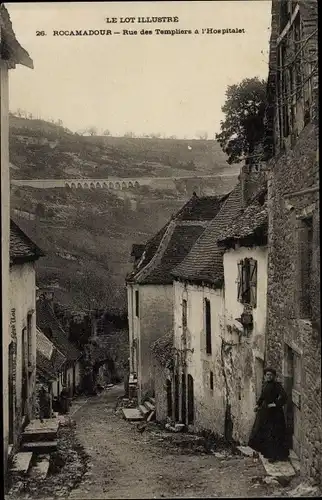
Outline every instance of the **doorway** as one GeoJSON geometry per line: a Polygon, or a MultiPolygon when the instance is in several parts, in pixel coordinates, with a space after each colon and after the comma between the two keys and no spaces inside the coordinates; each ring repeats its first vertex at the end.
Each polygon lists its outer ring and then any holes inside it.
{"type": "Polygon", "coordinates": [[[8,380],[9,402],[9,444],[13,443],[14,433],[14,394],[15,390],[14,377],[14,345],[12,341],[9,345],[9,351],[8,356],[9,354],[8,375],[8,380]]]}
{"type": "Polygon", "coordinates": [[[194,383],[193,378],[189,373],[187,378],[188,388],[188,424],[193,424],[194,420],[194,383]]]}
{"type": "Polygon", "coordinates": [[[167,416],[171,418],[172,418],[172,387],[171,380],[167,379],[166,384],[167,402],[167,416]]]}
{"type": "Polygon", "coordinates": [[[181,394],[181,419],[183,424],[187,423],[186,422],[186,379],[185,374],[182,374],[181,394]]]}
{"type": "Polygon", "coordinates": [[[284,372],[284,384],[288,399],[286,406],[286,421],[288,433],[288,440],[289,446],[299,458],[301,455],[301,356],[289,346],[285,344],[285,354],[284,361],[285,359],[284,372]]]}
{"type": "Polygon", "coordinates": [[[174,411],[175,415],[174,415],[176,423],[177,422],[179,422],[179,377],[177,373],[175,376],[175,396],[174,407],[175,405],[174,411]]]}

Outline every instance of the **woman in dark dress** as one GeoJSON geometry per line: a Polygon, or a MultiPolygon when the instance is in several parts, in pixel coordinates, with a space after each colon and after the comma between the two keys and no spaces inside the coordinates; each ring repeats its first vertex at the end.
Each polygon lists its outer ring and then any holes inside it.
{"type": "Polygon", "coordinates": [[[289,453],[286,431],[286,426],[283,407],[287,401],[287,396],[285,391],[280,383],[276,381],[276,371],[272,368],[266,368],[264,371],[264,382],[261,394],[257,402],[255,409],[257,413],[254,425],[249,440],[249,446],[260,453],[271,462],[279,460],[287,460],[289,453]]]}

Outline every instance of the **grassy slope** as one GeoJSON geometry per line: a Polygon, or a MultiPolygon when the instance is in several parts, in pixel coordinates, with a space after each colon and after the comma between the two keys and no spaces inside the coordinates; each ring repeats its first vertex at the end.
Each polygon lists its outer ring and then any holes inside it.
{"type": "Polygon", "coordinates": [[[163,176],[201,174],[211,174],[232,169],[226,162],[226,158],[216,141],[139,138],[113,137],[84,137],[76,135],[56,125],[40,120],[31,120],[10,116],[10,148],[11,162],[14,166],[12,173],[12,178],[21,178],[90,177],[103,178],[109,176],[163,176]]]}

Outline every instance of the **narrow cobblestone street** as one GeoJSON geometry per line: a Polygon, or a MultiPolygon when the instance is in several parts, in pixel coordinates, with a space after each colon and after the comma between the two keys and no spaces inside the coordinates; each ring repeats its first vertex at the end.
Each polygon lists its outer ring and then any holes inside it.
{"type": "Polygon", "coordinates": [[[71,413],[77,424],[76,431],[78,439],[91,458],[89,468],[78,488],[72,491],[69,500],[92,499],[130,498],[193,497],[198,498],[228,496],[242,496],[246,497],[267,496],[272,492],[269,486],[255,480],[265,475],[260,462],[254,462],[252,458],[233,456],[226,458],[219,458],[213,455],[202,454],[181,449],[160,438],[160,434],[147,431],[139,433],[135,424],[128,423],[115,413],[117,398],[123,394],[123,386],[117,386],[94,397],[74,404],[71,413]]]}

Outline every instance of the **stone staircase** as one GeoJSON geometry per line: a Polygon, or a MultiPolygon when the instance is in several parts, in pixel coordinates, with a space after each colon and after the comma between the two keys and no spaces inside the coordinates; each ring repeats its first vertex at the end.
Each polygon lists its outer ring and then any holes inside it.
{"type": "Polygon", "coordinates": [[[35,478],[44,479],[47,475],[50,462],[50,452],[57,450],[57,437],[60,420],[57,413],[54,418],[46,419],[42,422],[38,419],[32,420],[25,428],[22,434],[21,446],[19,452],[12,455],[12,463],[10,470],[13,479],[13,483],[17,480],[22,479],[27,476],[35,478]]]}
{"type": "Polygon", "coordinates": [[[141,421],[145,421],[149,422],[155,418],[155,399],[151,397],[146,400],[136,408],[123,408],[122,412],[125,420],[130,421],[134,421],[138,422],[141,421]]]}
{"type": "Polygon", "coordinates": [[[40,454],[49,453],[57,449],[57,435],[60,422],[58,418],[45,419],[42,423],[39,419],[32,420],[28,426],[27,426],[22,434],[22,438],[21,451],[33,451],[40,454]]]}

